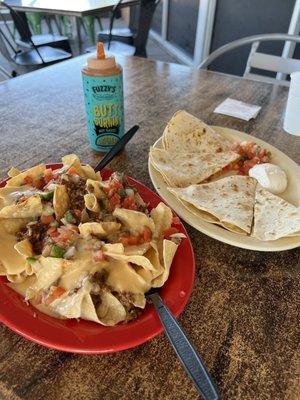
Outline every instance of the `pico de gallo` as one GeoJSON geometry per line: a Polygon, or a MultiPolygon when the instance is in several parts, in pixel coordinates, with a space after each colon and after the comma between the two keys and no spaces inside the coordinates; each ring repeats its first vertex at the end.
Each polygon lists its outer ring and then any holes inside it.
{"type": "Polygon", "coordinates": [[[234,164],[234,169],[238,171],[239,174],[244,175],[248,175],[250,169],[258,164],[270,162],[271,158],[271,152],[265,149],[258,145],[253,141],[248,141],[234,142],[230,149],[236,152],[241,156],[239,161],[234,164]]]}

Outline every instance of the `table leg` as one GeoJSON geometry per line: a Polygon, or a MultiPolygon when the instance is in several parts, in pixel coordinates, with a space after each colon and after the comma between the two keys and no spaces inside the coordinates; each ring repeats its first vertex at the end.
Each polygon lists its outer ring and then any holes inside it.
{"type": "Polygon", "coordinates": [[[72,23],[72,27],[73,39],[75,46],[76,50],[78,50],[79,55],[81,54],[82,50],[82,43],[81,38],[80,23],[79,18],[75,17],[71,17],[72,23]]]}

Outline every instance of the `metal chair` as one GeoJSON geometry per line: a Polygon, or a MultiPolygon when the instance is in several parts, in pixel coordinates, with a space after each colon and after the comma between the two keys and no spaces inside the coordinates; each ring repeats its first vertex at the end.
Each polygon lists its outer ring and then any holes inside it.
{"type": "MultiPolygon", "coordinates": [[[[0,51],[3,56],[9,61],[21,66],[29,66],[38,68],[59,62],[71,58],[72,54],[65,51],[61,49],[55,48],[48,46],[41,46],[37,47],[32,41],[31,43],[31,47],[27,49],[21,49],[18,45],[6,21],[4,21],[4,25],[2,29],[0,26],[0,51]]],[[[15,70],[13,71],[12,76],[16,76],[15,70]]],[[[19,21],[21,24],[22,20],[19,21]]]]}
{"type": "Polygon", "coordinates": [[[114,20],[122,4],[122,0],[119,0],[113,9],[110,20],[110,30],[99,32],[97,36],[99,41],[107,42],[107,49],[114,53],[133,55],[143,57],[147,57],[146,46],[153,16],[156,8],[160,0],[141,0],[138,9],[133,8],[130,20],[129,28],[121,29],[113,29],[114,20]]]}
{"type": "Polygon", "coordinates": [[[239,39],[224,45],[210,54],[197,68],[200,69],[205,69],[215,60],[222,55],[232,50],[242,46],[252,44],[243,77],[254,80],[278,84],[286,86],[289,86],[289,81],[285,80],[285,76],[281,79],[274,78],[256,73],[250,72],[254,68],[260,70],[269,71],[282,74],[289,74],[296,71],[300,71],[300,59],[285,58],[260,52],[257,51],[261,42],[272,41],[290,41],[296,43],[300,43],[300,36],[296,36],[285,34],[272,33],[272,34],[255,35],[239,39]]]}
{"type": "Polygon", "coordinates": [[[4,8],[8,9],[9,11],[15,27],[19,35],[19,39],[16,39],[16,43],[21,47],[26,48],[31,48],[33,43],[37,47],[44,46],[46,45],[51,47],[60,49],[64,50],[69,53],[72,53],[69,41],[67,37],[65,36],[49,34],[32,35],[30,30],[26,15],[24,12],[17,12],[9,5],[2,1],[1,4],[4,8]]]}

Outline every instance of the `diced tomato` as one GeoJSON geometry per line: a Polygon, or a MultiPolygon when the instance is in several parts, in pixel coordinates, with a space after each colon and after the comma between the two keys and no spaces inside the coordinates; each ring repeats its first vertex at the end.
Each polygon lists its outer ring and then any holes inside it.
{"type": "Polygon", "coordinates": [[[68,175],[77,175],[78,173],[76,168],[74,167],[70,167],[68,171],[67,172],[68,175]]]}
{"type": "Polygon", "coordinates": [[[122,237],[118,240],[125,246],[136,245],[140,244],[143,240],[141,236],[140,235],[136,236],[130,236],[124,235],[126,236],[120,236],[122,237]]]}
{"type": "Polygon", "coordinates": [[[24,179],[24,184],[31,185],[33,184],[33,178],[30,176],[25,176],[24,179]]]}
{"type": "Polygon", "coordinates": [[[180,220],[177,216],[173,216],[172,220],[172,224],[176,225],[180,225],[180,220]]]}
{"type": "Polygon", "coordinates": [[[74,215],[75,213],[76,218],[81,219],[82,212],[81,211],[81,210],[76,209],[74,210],[73,211],[74,215]]]}
{"type": "Polygon", "coordinates": [[[118,190],[122,188],[123,188],[123,184],[119,181],[117,180],[113,180],[111,184],[110,185],[110,189],[113,189],[118,190]]]}
{"type": "Polygon", "coordinates": [[[19,203],[26,201],[28,198],[27,196],[21,196],[18,200],[19,203]]]}
{"type": "Polygon", "coordinates": [[[139,236],[130,236],[128,239],[129,246],[130,245],[138,245],[141,241],[141,237],[139,236]]]}
{"type": "Polygon", "coordinates": [[[124,236],[120,238],[119,241],[121,243],[125,246],[128,246],[129,244],[129,237],[124,236]]]}
{"type": "Polygon", "coordinates": [[[149,242],[151,240],[152,236],[152,232],[149,227],[145,227],[143,231],[142,237],[144,242],[149,242]]]}
{"type": "Polygon", "coordinates": [[[114,210],[118,204],[119,206],[120,204],[121,198],[119,194],[118,193],[114,193],[112,197],[109,200],[109,207],[110,211],[114,211],[114,210]]]}
{"type": "Polygon", "coordinates": [[[49,224],[54,221],[54,217],[51,215],[42,215],[41,218],[41,222],[44,224],[49,224]]]}
{"type": "Polygon", "coordinates": [[[171,227],[167,229],[164,232],[164,238],[167,239],[172,235],[176,233],[178,233],[178,229],[174,228],[175,227],[171,227]]]}
{"type": "Polygon", "coordinates": [[[60,233],[59,240],[61,242],[65,243],[69,241],[72,237],[73,235],[73,231],[68,229],[60,233]]]}
{"type": "Polygon", "coordinates": [[[45,305],[49,305],[50,304],[57,299],[63,295],[66,291],[64,288],[60,287],[55,287],[52,291],[47,297],[44,302],[45,305]]]}
{"type": "Polygon", "coordinates": [[[51,227],[47,230],[47,234],[52,238],[58,237],[60,235],[58,229],[55,227],[51,227]]]}
{"type": "Polygon", "coordinates": [[[122,205],[123,208],[134,210],[137,210],[137,205],[136,205],[134,197],[128,196],[125,198],[124,199],[122,205]]]}
{"type": "Polygon", "coordinates": [[[41,179],[34,180],[32,184],[35,188],[40,189],[41,189],[45,186],[45,182],[43,178],[39,178],[41,179]]]}
{"type": "Polygon", "coordinates": [[[93,253],[93,261],[96,262],[100,262],[106,260],[106,257],[103,251],[100,249],[93,253]]]}
{"type": "Polygon", "coordinates": [[[44,172],[44,180],[46,184],[50,182],[52,180],[54,176],[53,175],[53,171],[50,169],[46,169],[44,172]]]}

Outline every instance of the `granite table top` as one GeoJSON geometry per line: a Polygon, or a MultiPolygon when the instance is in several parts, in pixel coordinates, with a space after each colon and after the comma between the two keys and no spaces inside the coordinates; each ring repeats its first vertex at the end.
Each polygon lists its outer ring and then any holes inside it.
{"type": "MultiPolygon", "coordinates": [[[[300,350],[299,346],[300,272],[300,249],[274,253],[264,253],[240,249],[217,241],[187,226],[195,252],[197,272],[195,285],[190,301],[179,319],[202,356],[209,370],[219,387],[222,399],[263,400],[298,400],[300,396],[300,350]]],[[[210,124],[226,126],[247,132],[274,145],[299,163],[300,157],[300,139],[283,132],[282,125],[287,96],[287,88],[206,71],[194,71],[187,67],[130,57],[119,59],[124,68],[126,125],[140,124],[140,130],[126,148],[111,164],[112,168],[121,170],[152,188],[147,168],[148,147],[161,135],[166,123],[177,109],[184,109],[200,117],[210,124]],[[213,109],[227,97],[261,105],[262,110],[256,119],[247,122],[213,113],[213,109]]],[[[29,400],[78,399],[135,400],[143,399],[183,400],[200,398],[163,334],[139,347],[119,353],[99,356],[75,355],[48,349],[27,341],[1,324],[0,329],[0,399],[12,400],[23,399],[29,400]]],[[[95,165],[100,156],[88,149],[80,70],[85,61],[83,56],[0,84],[0,176],[4,177],[9,166],[25,168],[39,162],[57,162],[63,154],[76,152],[83,161],[95,165]]]]}

